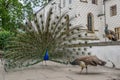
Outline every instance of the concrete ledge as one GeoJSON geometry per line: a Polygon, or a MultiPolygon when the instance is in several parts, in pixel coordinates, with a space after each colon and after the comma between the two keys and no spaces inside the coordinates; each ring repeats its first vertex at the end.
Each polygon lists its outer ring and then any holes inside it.
{"type": "Polygon", "coordinates": [[[97,42],[84,44],[83,43],[79,44],[74,44],[68,46],[70,47],[83,47],[96,46],[109,46],[120,45],[120,41],[112,41],[110,42],[97,42]]]}

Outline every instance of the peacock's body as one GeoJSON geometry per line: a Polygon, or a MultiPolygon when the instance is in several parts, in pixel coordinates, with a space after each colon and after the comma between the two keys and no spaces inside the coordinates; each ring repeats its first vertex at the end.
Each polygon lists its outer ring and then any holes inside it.
{"type": "Polygon", "coordinates": [[[106,62],[100,59],[96,56],[85,56],[77,58],[72,62],[70,63],[73,65],[77,65],[81,66],[81,73],[83,69],[86,68],[86,73],[87,71],[88,65],[97,66],[98,65],[103,66],[107,63],[106,62]]]}
{"type": "Polygon", "coordinates": [[[108,39],[113,41],[117,41],[117,37],[114,31],[108,29],[108,26],[106,26],[104,31],[106,36],[108,39]]]}

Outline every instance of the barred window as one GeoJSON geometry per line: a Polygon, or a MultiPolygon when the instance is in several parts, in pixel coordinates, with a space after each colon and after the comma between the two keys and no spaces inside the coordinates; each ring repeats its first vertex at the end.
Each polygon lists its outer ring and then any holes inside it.
{"type": "Polygon", "coordinates": [[[87,23],[88,31],[92,31],[93,33],[93,21],[94,23],[93,18],[93,16],[90,12],[87,17],[87,23]]]}
{"type": "Polygon", "coordinates": [[[115,5],[113,6],[111,6],[110,9],[110,15],[113,16],[117,15],[117,6],[115,5]]]}
{"type": "Polygon", "coordinates": [[[119,38],[120,40],[120,27],[116,27],[118,28],[115,28],[115,32],[118,40],[119,38]]]}

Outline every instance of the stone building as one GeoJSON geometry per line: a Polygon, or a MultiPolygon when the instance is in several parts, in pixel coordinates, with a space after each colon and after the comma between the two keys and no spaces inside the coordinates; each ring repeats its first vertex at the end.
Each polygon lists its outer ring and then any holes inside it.
{"type": "MultiPolygon", "coordinates": [[[[70,18],[71,17],[75,17],[74,21],[72,21],[72,25],[78,25],[82,26],[83,31],[84,29],[83,35],[87,34],[88,42],[91,43],[98,42],[96,43],[100,44],[100,42],[106,42],[105,45],[108,42],[115,43],[107,38],[106,38],[104,30],[105,28],[105,24],[109,25],[108,26],[108,29],[112,30],[116,33],[118,40],[117,42],[119,43],[120,37],[120,21],[119,23],[120,17],[120,0],[49,0],[47,5],[46,5],[42,8],[36,12],[37,17],[38,16],[43,13],[44,13],[44,16],[46,16],[45,12],[47,12],[51,6],[54,9],[52,10],[56,13],[53,15],[60,15],[66,11],[70,18]]],[[[96,55],[101,58],[107,61],[109,63],[106,65],[112,67],[112,61],[116,66],[116,68],[120,68],[120,55],[119,50],[120,52],[120,46],[118,45],[112,45],[108,44],[110,45],[96,46],[91,47],[93,48],[86,47],[88,51],[86,52],[90,52],[92,55],[96,55]]]]}

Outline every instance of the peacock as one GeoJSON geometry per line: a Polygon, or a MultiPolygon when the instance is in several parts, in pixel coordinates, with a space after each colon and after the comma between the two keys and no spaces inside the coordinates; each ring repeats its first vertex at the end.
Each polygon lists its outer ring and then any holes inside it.
{"type": "Polygon", "coordinates": [[[53,61],[54,59],[55,61],[60,60],[67,61],[66,59],[70,58],[74,58],[73,53],[74,55],[77,53],[82,50],[79,47],[81,42],[81,38],[83,41],[85,38],[81,36],[81,27],[82,26],[78,25],[73,26],[71,22],[71,21],[75,19],[74,17],[70,17],[66,12],[60,15],[55,15],[54,10],[51,8],[50,8],[47,13],[41,13],[38,15],[35,14],[32,22],[28,20],[27,20],[25,24],[21,24],[20,26],[20,30],[16,36],[11,38],[10,39],[6,47],[6,51],[4,57],[8,69],[12,69],[17,67],[21,68],[22,67],[26,67],[37,64],[38,63],[44,60],[48,60],[48,59],[53,61]],[[49,56],[44,54],[47,48],[49,51],[49,56]],[[78,44],[79,46],[75,48],[74,48],[74,44],[78,44]],[[46,14],[46,16],[43,15],[46,14]],[[33,23],[35,24],[32,24],[33,23]]]}
{"type": "Polygon", "coordinates": [[[108,39],[113,41],[117,41],[117,37],[114,31],[108,29],[108,25],[106,25],[105,30],[104,29],[105,34],[108,39]]]}
{"type": "Polygon", "coordinates": [[[70,64],[75,65],[79,65],[81,68],[80,74],[82,72],[85,67],[86,69],[86,74],[88,71],[87,72],[88,68],[88,65],[97,66],[98,65],[103,66],[107,63],[105,61],[101,60],[96,56],[83,56],[79,58],[77,58],[72,62],[70,62],[70,64]]]}
{"type": "Polygon", "coordinates": [[[47,66],[46,61],[48,61],[49,59],[48,49],[47,48],[44,56],[45,65],[46,64],[47,66]]]}

